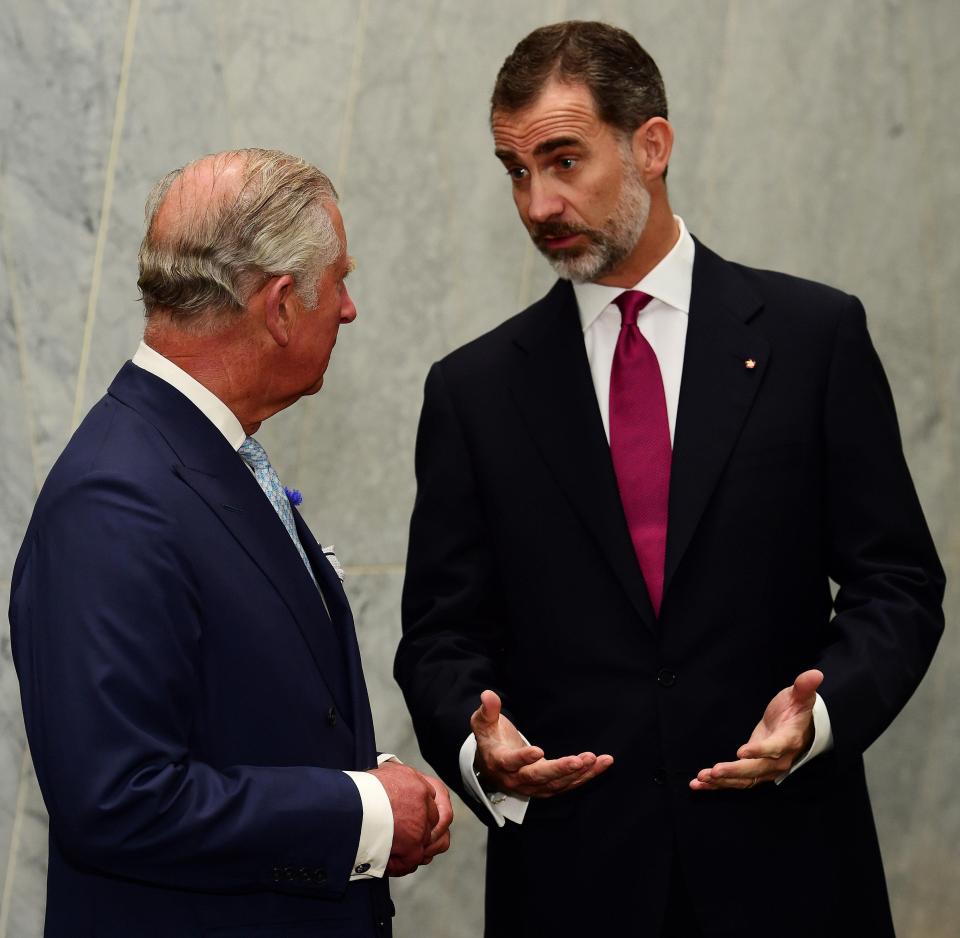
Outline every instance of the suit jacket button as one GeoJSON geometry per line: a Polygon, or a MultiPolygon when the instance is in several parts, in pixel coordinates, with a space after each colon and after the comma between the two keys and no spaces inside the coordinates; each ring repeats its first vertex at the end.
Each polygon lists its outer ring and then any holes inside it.
{"type": "Polygon", "coordinates": [[[661,669],[658,673],[656,678],[658,685],[665,687],[669,687],[674,685],[677,679],[677,675],[675,672],[668,669],[661,669]]]}
{"type": "Polygon", "coordinates": [[[667,774],[664,770],[660,769],[655,772],[653,776],[653,780],[658,786],[662,786],[666,784],[667,780],[667,774]]]}
{"type": "Polygon", "coordinates": [[[337,714],[335,706],[331,706],[328,711],[326,717],[328,725],[331,727],[335,726],[337,719],[337,714]]]}

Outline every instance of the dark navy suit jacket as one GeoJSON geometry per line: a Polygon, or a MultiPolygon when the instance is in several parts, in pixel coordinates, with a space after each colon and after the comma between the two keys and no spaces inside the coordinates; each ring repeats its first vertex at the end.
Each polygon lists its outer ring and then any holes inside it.
{"type": "Polygon", "coordinates": [[[14,570],[10,613],[13,647],[30,747],[51,823],[46,936],[69,938],[360,936],[389,934],[391,908],[384,880],[350,882],[363,814],[359,791],[343,772],[376,766],[373,729],[350,608],[338,579],[296,510],[299,534],[329,608],[329,614],[276,513],[243,462],[209,420],[177,390],[128,362],[69,442],[41,491],[14,570]]]}

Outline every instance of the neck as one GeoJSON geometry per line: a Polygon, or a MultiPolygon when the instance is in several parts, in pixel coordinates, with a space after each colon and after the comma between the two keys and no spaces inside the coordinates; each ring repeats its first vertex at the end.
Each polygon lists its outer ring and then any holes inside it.
{"type": "Polygon", "coordinates": [[[628,288],[632,287],[651,271],[667,255],[677,242],[680,231],[665,194],[652,193],[650,213],[642,234],[634,249],[616,269],[596,282],[610,286],[628,288]]]}
{"type": "Polygon", "coordinates": [[[213,394],[229,408],[249,436],[255,433],[263,421],[275,411],[263,406],[254,392],[257,382],[252,363],[256,360],[250,337],[245,335],[243,329],[230,326],[212,335],[194,335],[185,333],[168,323],[149,322],[143,340],[151,348],[175,364],[213,394]]]}

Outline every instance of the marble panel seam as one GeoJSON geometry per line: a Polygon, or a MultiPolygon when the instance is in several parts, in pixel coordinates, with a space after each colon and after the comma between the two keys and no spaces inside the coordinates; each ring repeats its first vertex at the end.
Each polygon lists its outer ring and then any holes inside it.
{"type": "Polygon", "coordinates": [[[27,787],[26,781],[28,773],[29,761],[29,749],[25,745],[22,756],[18,782],[16,804],[8,851],[6,870],[2,893],[0,897],[0,938],[7,938],[9,918],[9,913],[14,877],[17,863],[20,832],[25,806],[27,787]]]}
{"type": "Polygon", "coordinates": [[[96,313],[99,297],[102,269],[112,206],[114,184],[126,110],[126,99],[136,31],[140,7],[140,0],[130,0],[114,116],[112,136],[105,178],[99,225],[94,257],[92,276],[78,370],[72,419],[70,432],[76,429],[82,416],[85,393],[86,377],[96,313]]]}

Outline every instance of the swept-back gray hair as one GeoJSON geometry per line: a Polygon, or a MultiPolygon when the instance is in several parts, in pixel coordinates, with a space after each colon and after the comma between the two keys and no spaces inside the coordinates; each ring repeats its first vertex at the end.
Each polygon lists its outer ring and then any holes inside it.
{"type": "Polygon", "coordinates": [[[316,282],[323,270],[338,258],[343,247],[324,204],[336,203],[338,196],[329,178],[314,166],[280,151],[252,148],[213,155],[215,174],[238,159],[243,162],[240,185],[225,185],[202,205],[186,205],[174,224],[158,232],[157,214],[172,185],[199,160],[167,174],[155,185],[146,202],[146,232],[140,248],[138,284],[148,319],[161,311],[179,327],[191,331],[212,331],[244,309],[251,295],[270,277],[288,274],[294,277],[298,295],[309,308],[316,303],[316,282]]]}

